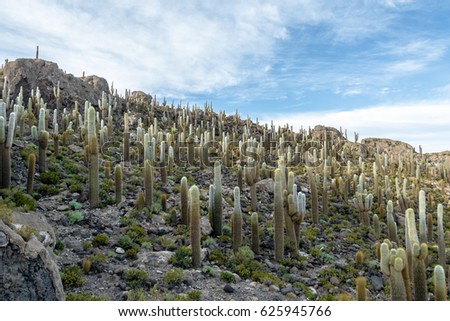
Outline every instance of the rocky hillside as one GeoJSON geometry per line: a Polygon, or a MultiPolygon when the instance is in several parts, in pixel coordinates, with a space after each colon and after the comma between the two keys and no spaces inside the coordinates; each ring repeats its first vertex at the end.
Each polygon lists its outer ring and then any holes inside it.
{"type": "MultiPolygon", "coordinates": [[[[37,59],[18,59],[5,64],[1,72],[0,133],[1,168],[0,183],[0,217],[7,226],[9,235],[14,232],[26,242],[40,242],[60,272],[60,279],[49,269],[56,298],[61,298],[60,284],[68,300],[440,300],[448,297],[445,280],[448,276],[450,229],[449,206],[450,160],[447,154],[420,154],[406,144],[386,139],[366,139],[359,142],[349,141],[341,130],[320,126],[300,132],[258,124],[235,115],[214,112],[210,105],[188,108],[154,100],[150,95],[138,91],[121,96],[110,90],[105,79],[95,76],[77,78],[60,70],[55,63],[37,59]]],[[[24,273],[18,266],[28,258],[21,252],[2,264],[20,276],[24,273]]],[[[21,277],[16,277],[14,288],[20,289],[21,277]]],[[[30,294],[26,299],[49,299],[30,294]]],[[[37,284],[26,284],[32,294],[37,284]]],[[[11,286],[0,283],[0,292],[11,286]]]]}

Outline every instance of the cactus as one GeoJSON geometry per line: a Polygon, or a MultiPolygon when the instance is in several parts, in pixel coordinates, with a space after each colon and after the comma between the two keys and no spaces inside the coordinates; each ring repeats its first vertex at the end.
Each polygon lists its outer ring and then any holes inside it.
{"type": "Polygon", "coordinates": [[[419,195],[419,239],[420,243],[426,243],[427,241],[427,235],[426,214],[426,201],[425,192],[422,190],[420,190],[419,195]]]}
{"type": "Polygon", "coordinates": [[[380,268],[383,274],[387,277],[389,277],[391,289],[391,299],[394,301],[402,301],[411,299],[411,294],[409,284],[410,284],[407,263],[406,253],[402,248],[394,249],[390,249],[391,244],[387,239],[380,245],[380,268]]]}
{"type": "Polygon", "coordinates": [[[105,179],[109,179],[111,175],[111,162],[109,160],[105,160],[104,163],[104,171],[105,179]]]}
{"type": "Polygon", "coordinates": [[[221,164],[216,160],[214,167],[214,197],[213,206],[212,225],[213,231],[215,235],[222,235],[222,226],[223,222],[222,213],[222,197],[221,168],[221,164]]]}
{"type": "Polygon", "coordinates": [[[362,276],[360,276],[356,278],[356,297],[357,301],[366,301],[366,278],[362,276]]]}
{"type": "Polygon", "coordinates": [[[237,166],[237,186],[238,186],[241,191],[243,187],[243,171],[242,166],[238,165],[237,166]]]}
{"type": "Polygon", "coordinates": [[[446,263],[446,257],[445,236],[444,232],[443,213],[443,206],[442,204],[438,204],[437,211],[437,221],[438,229],[437,227],[438,237],[438,259],[439,265],[441,265],[444,269],[445,271],[446,263]]]}
{"type": "Polygon", "coordinates": [[[426,272],[426,266],[425,262],[427,258],[428,254],[428,247],[426,243],[423,243],[419,246],[418,242],[413,244],[412,255],[413,255],[412,264],[413,273],[412,273],[414,284],[414,292],[416,301],[424,301],[428,300],[428,294],[426,272]]]}
{"type": "Polygon", "coordinates": [[[0,188],[10,188],[11,184],[11,149],[13,142],[15,134],[16,115],[13,111],[10,115],[8,125],[8,133],[6,136],[6,122],[2,115],[0,118],[0,133],[1,167],[0,188]]]}
{"type": "Polygon", "coordinates": [[[402,275],[402,271],[406,268],[405,264],[402,258],[393,256],[393,262],[391,262],[391,278],[390,276],[391,284],[391,297],[393,301],[404,301],[407,299],[406,292],[406,286],[402,275]]]}
{"type": "Polygon", "coordinates": [[[42,130],[43,131],[39,131],[39,139],[38,137],[39,143],[39,149],[38,168],[40,173],[43,173],[47,171],[47,156],[46,156],[49,137],[49,132],[42,130]]]}
{"type": "Polygon", "coordinates": [[[145,191],[144,202],[146,206],[151,206],[153,202],[153,186],[154,180],[153,173],[153,169],[149,160],[145,160],[144,165],[144,189],[145,191]]]}
{"type": "Polygon", "coordinates": [[[434,269],[433,277],[435,301],[447,301],[447,288],[444,268],[440,265],[436,265],[434,269]]]}
{"type": "Polygon", "coordinates": [[[244,174],[245,180],[250,189],[251,201],[252,207],[254,211],[257,211],[257,196],[256,189],[257,173],[256,166],[254,161],[251,161],[249,165],[244,167],[244,174]]]}
{"type": "Polygon", "coordinates": [[[181,224],[183,224],[187,226],[189,224],[188,205],[188,186],[187,177],[183,176],[180,183],[180,188],[181,208],[181,224]]]}
{"type": "Polygon", "coordinates": [[[258,216],[257,212],[253,212],[251,216],[251,225],[252,245],[252,249],[255,254],[259,254],[260,252],[260,242],[259,237],[258,220],[258,216]]]}
{"type": "Polygon", "coordinates": [[[373,217],[372,221],[373,223],[373,227],[374,235],[377,239],[380,238],[381,232],[380,222],[379,218],[377,214],[374,214],[373,217]]]}
{"type": "Polygon", "coordinates": [[[35,167],[36,161],[36,157],[34,153],[31,153],[28,158],[28,167],[27,186],[27,193],[30,194],[33,192],[34,183],[35,167]]]}
{"type": "Polygon", "coordinates": [[[394,219],[393,213],[394,211],[393,207],[393,203],[390,199],[387,204],[387,212],[386,219],[387,217],[388,236],[389,240],[398,244],[397,224],[396,223],[394,219]]]}
{"type": "Polygon", "coordinates": [[[322,212],[324,216],[327,216],[328,214],[328,192],[327,179],[328,173],[327,160],[324,161],[323,175],[324,175],[323,179],[322,198],[322,212]]]}
{"type": "Polygon", "coordinates": [[[309,168],[308,170],[308,179],[310,187],[311,193],[311,207],[312,219],[312,223],[316,225],[318,224],[318,201],[317,188],[315,178],[311,170],[309,168]]]}
{"type": "Polygon", "coordinates": [[[277,168],[275,171],[274,190],[274,232],[275,260],[279,261],[283,258],[284,252],[284,216],[283,195],[282,176],[281,169],[277,168]]]}
{"type": "Polygon", "coordinates": [[[190,207],[189,205],[190,217],[190,233],[192,252],[192,262],[194,268],[199,268],[201,264],[201,236],[200,213],[199,188],[194,184],[189,190],[189,199],[190,207]]]}
{"type": "Polygon", "coordinates": [[[121,202],[122,198],[122,193],[123,175],[122,168],[120,164],[117,164],[114,169],[115,183],[115,201],[117,205],[121,202]]]}
{"type": "Polygon", "coordinates": [[[130,135],[128,121],[128,114],[126,113],[124,113],[124,123],[123,142],[123,159],[125,163],[129,162],[130,160],[130,135]]]}
{"type": "Polygon", "coordinates": [[[140,212],[145,208],[145,195],[143,191],[139,191],[137,195],[136,201],[135,204],[136,209],[140,212]]]}
{"type": "Polygon", "coordinates": [[[363,251],[357,251],[355,255],[355,263],[359,265],[363,264],[364,262],[364,255],[363,251]]]}
{"type": "Polygon", "coordinates": [[[97,139],[96,130],[95,119],[96,115],[94,107],[90,106],[88,110],[88,119],[87,123],[88,135],[88,145],[89,155],[88,159],[89,163],[89,199],[90,207],[94,208],[99,206],[99,158],[98,143],[97,139]]]}
{"type": "Polygon", "coordinates": [[[233,222],[232,226],[233,248],[234,253],[238,253],[237,252],[242,245],[242,233],[243,223],[241,206],[240,201],[240,192],[239,187],[235,187],[234,190],[234,209],[232,222],[233,222]]]}

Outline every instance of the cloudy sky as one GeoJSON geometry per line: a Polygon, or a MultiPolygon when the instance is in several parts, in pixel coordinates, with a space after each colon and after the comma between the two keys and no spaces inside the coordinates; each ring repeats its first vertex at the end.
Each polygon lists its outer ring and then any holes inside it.
{"type": "Polygon", "coordinates": [[[144,91],[161,98],[201,105],[206,101],[212,102],[214,109],[234,113],[236,109],[245,117],[259,118],[260,122],[273,120],[278,124],[288,123],[297,128],[319,124],[347,128],[349,133],[359,132],[360,137],[384,137],[406,141],[429,152],[450,149],[450,2],[433,0],[422,1],[404,0],[367,0],[205,1],[154,0],[150,1],[2,0],[0,26],[0,58],[34,57],[36,44],[40,46],[40,58],[57,62],[62,69],[77,76],[84,72],[104,77],[123,93],[125,88],[144,91]]]}

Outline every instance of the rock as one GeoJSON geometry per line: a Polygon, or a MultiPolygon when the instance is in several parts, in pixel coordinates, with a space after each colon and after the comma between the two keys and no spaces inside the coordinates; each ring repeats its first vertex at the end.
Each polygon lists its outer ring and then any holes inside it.
{"type": "Polygon", "coordinates": [[[8,226],[0,220],[0,300],[11,301],[32,301],[45,300],[49,301],[64,300],[65,296],[58,268],[55,262],[47,249],[36,238],[32,238],[27,242],[8,226]]]}
{"type": "Polygon", "coordinates": [[[332,276],[330,279],[330,283],[334,285],[338,285],[340,282],[339,278],[335,276],[332,276]]]}
{"type": "Polygon", "coordinates": [[[235,290],[230,284],[226,284],[223,289],[226,293],[231,293],[235,292],[235,290]]]}
{"type": "MultiPolygon", "coordinates": [[[[62,106],[72,106],[75,100],[79,102],[80,106],[84,106],[86,100],[97,107],[98,100],[101,96],[103,91],[109,94],[109,87],[107,81],[103,78],[95,76],[79,77],[66,73],[58,67],[56,63],[40,59],[15,59],[17,60],[7,62],[4,67],[4,75],[8,80],[8,84],[11,89],[11,96],[16,97],[19,93],[21,87],[23,86],[24,102],[27,102],[32,89],[36,91],[36,87],[40,89],[41,96],[48,105],[52,107],[56,106],[56,99],[53,93],[53,87],[56,87],[59,81],[60,93],[60,99],[62,106]]],[[[4,87],[1,82],[0,87],[4,87]]]]}
{"type": "Polygon", "coordinates": [[[203,216],[201,218],[201,231],[202,235],[211,235],[212,231],[212,227],[208,218],[209,217],[203,216]]]}
{"type": "Polygon", "coordinates": [[[133,91],[130,96],[130,100],[138,104],[140,104],[151,105],[152,99],[153,99],[151,95],[147,94],[142,91],[133,91]]]}
{"type": "Polygon", "coordinates": [[[280,292],[279,286],[278,288],[277,286],[272,284],[272,285],[269,286],[269,292],[280,292]]]}
{"type": "Polygon", "coordinates": [[[115,251],[117,254],[124,254],[125,252],[126,251],[122,248],[121,247],[117,247],[115,251]]]}
{"type": "Polygon", "coordinates": [[[369,279],[371,283],[374,290],[376,291],[380,291],[384,288],[384,284],[383,279],[382,277],[375,275],[374,275],[369,278],[369,279]]]}
{"type": "Polygon", "coordinates": [[[72,144],[68,146],[68,149],[74,153],[77,154],[84,154],[84,149],[82,147],[75,145],[72,144]]]}
{"type": "Polygon", "coordinates": [[[67,205],[61,205],[57,207],[56,210],[59,211],[66,211],[70,209],[71,208],[67,205]]]}
{"type": "Polygon", "coordinates": [[[271,179],[264,179],[262,180],[261,180],[256,183],[256,187],[257,191],[268,192],[266,193],[273,194],[274,192],[274,181],[271,179]]]}
{"type": "Polygon", "coordinates": [[[293,287],[289,285],[289,286],[283,288],[279,291],[284,295],[287,295],[289,293],[295,292],[294,291],[293,287]]]}
{"type": "Polygon", "coordinates": [[[36,230],[39,234],[39,240],[45,247],[50,247],[52,252],[54,246],[56,242],[56,239],[53,228],[51,227],[44,216],[40,214],[35,213],[31,213],[13,212],[13,226],[17,229],[23,226],[28,226],[36,230]]]}

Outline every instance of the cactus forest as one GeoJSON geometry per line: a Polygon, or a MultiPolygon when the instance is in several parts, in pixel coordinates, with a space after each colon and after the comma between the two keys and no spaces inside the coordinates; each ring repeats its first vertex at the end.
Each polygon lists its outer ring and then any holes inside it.
{"type": "Polygon", "coordinates": [[[47,86],[11,86],[6,71],[8,61],[1,71],[2,88],[0,106],[0,218],[26,241],[36,239],[43,243],[57,264],[66,300],[369,300],[377,301],[402,300],[436,301],[449,299],[450,185],[450,152],[427,154],[399,141],[377,138],[360,140],[358,134],[317,124],[295,131],[290,123],[280,127],[251,119],[238,111],[229,115],[209,103],[200,106],[127,91],[121,95],[112,87],[92,99],[68,96],[59,81],[47,78],[47,86]],[[51,227],[50,235],[43,233],[38,227],[14,222],[16,213],[42,217],[51,227]]]}

